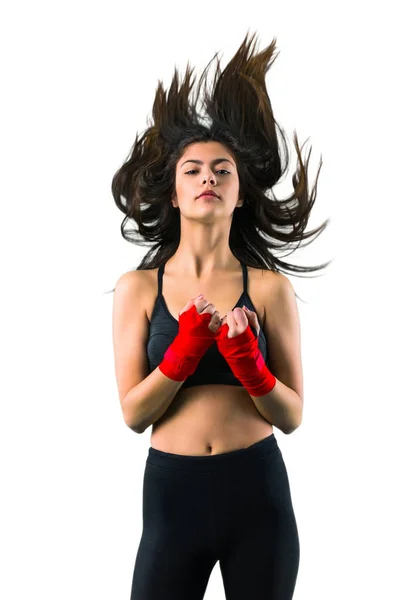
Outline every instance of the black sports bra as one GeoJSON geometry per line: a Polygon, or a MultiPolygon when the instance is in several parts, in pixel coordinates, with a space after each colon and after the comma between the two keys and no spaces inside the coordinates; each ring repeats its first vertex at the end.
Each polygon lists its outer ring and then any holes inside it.
{"type": "MultiPolygon", "coordinates": [[[[162,277],[164,272],[165,262],[158,268],[158,293],[151,317],[149,335],[147,346],[147,353],[150,371],[151,372],[162,362],[164,354],[178,333],[178,322],[169,311],[162,293],[162,277]]],[[[180,389],[199,385],[216,384],[243,386],[241,382],[234,376],[227,362],[219,351],[215,341],[201,359],[195,372],[184,381],[180,389]]],[[[248,276],[247,267],[241,262],[243,277],[243,292],[233,308],[244,305],[254,312],[255,308],[247,292],[247,284],[248,276]]],[[[264,332],[260,329],[258,340],[258,345],[268,367],[267,344],[264,332]]]]}

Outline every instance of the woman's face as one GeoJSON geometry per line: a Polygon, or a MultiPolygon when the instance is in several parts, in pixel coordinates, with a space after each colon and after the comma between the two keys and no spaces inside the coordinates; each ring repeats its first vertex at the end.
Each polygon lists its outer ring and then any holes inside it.
{"type": "Polygon", "coordinates": [[[175,177],[176,197],[172,200],[173,206],[178,207],[186,214],[199,210],[216,212],[222,215],[232,214],[234,209],[243,204],[243,200],[239,200],[239,179],[234,158],[224,145],[215,141],[197,142],[187,147],[183,155],[177,163],[175,177]],[[202,198],[198,196],[206,189],[212,189],[219,196],[215,199],[208,197],[202,198]]]}

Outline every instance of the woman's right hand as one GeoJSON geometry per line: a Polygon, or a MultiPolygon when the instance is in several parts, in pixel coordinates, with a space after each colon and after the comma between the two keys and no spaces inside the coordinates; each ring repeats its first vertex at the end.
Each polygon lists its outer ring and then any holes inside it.
{"type": "Polygon", "coordinates": [[[176,381],[184,381],[188,376],[192,375],[195,371],[201,358],[214,342],[216,332],[220,325],[220,319],[218,311],[215,311],[215,306],[207,301],[205,297],[197,297],[188,301],[179,314],[179,327],[178,334],[173,341],[165,353],[164,357],[159,366],[160,371],[169,378],[176,381]]]}
{"type": "Polygon", "coordinates": [[[219,329],[221,321],[219,311],[215,311],[215,305],[211,303],[204,297],[199,297],[190,299],[183,308],[178,314],[179,316],[186,311],[190,310],[194,304],[199,315],[208,313],[212,315],[208,327],[214,334],[219,329]]]}

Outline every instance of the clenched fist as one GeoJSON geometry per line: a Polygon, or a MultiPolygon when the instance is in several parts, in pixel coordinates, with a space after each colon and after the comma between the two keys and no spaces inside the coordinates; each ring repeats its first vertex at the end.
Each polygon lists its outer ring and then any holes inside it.
{"type": "Polygon", "coordinates": [[[212,316],[208,327],[215,334],[223,324],[227,323],[229,330],[227,337],[230,338],[238,336],[246,330],[248,324],[256,330],[258,338],[260,327],[256,313],[245,308],[236,307],[221,319],[219,311],[215,310],[215,305],[211,303],[203,296],[189,300],[179,313],[179,315],[188,310],[195,304],[198,314],[210,313],[212,316]]]}

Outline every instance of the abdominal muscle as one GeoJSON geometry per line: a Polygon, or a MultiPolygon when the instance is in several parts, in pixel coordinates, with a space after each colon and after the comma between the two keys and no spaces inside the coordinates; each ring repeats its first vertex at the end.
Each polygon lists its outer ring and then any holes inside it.
{"type": "Polygon", "coordinates": [[[236,386],[212,384],[181,389],[177,394],[165,413],[153,426],[151,437],[151,446],[155,449],[170,453],[193,456],[215,455],[245,448],[267,437],[273,433],[273,426],[261,416],[248,393],[244,388],[236,386]]]}

